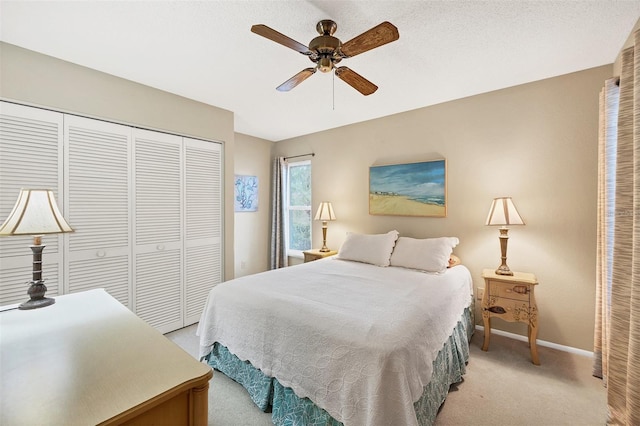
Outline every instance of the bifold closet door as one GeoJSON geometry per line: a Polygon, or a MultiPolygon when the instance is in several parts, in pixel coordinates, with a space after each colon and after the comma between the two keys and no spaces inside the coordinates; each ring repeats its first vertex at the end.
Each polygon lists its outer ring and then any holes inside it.
{"type": "Polygon", "coordinates": [[[132,268],[130,184],[130,153],[131,127],[69,115],[65,115],[65,189],[69,222],[74,228],[75,232],[65,236],[68,242],[68,254],[65,260],[68,278],[65,282],[65,294],[97,288],[103,288],[124,305],[132,309],[131,296],[132,291],[130,278],[132,268]]]}
{"type": "MultiPolygon", "coordinates": [[[[17,199],[21,188],[42,189],[50,189],[54,191],[57,202],[65,218],[67,213],[64,208],[62,167],[63,157],[63,114],[0,101],[0,225],[10,213],[17,199]]],[[[28,283],[32,278],[32,253],[29,247],[33,242],[33,236],[11,236],[0,238],[0,306],[24,302],[30,298],[27,294],[28,283]]],[[[43,278],[48,289],[47,296],[55,296],[62,293],[60,286],[63,276],[62,235],[44,235],[41,243],[46,246],[43,252],[43,278]]]]}
{"type": "Polygon", "coordinates": [[[185,138],[184,142],[185,156],[185,216],[186,220],[185,257],[185,326],[199,321],[209,290],[222,281],[222,153],[221,144],[185,138]]]}
{"type": "MultiPolygon", "coordinates": [[[[102,288],[159,331],[168,332],[199,321],[210,288],[222,282],[223,272],[223,171],[222,144],[199,140],[4,102],[0,102],[0,223],[9,215],[21,188],[44,188],[54,190],[60,210],[76,232],[68,234],[44,236],[43,273],[50,296],[102,288]]],[[[31,237],[0,237],[0,306],[24,302],[32,270],[31,237]]]]}
{"type": "Polygon", "coordinates": [[[134,312],[140,317],[161,332],[167,332],[183,327],[183,203],[183,160],[182,137],[138,129],[133,129],[134,165],[134,201],[135,205],[134,226],[135,243],[134,256],[134,312]]]}

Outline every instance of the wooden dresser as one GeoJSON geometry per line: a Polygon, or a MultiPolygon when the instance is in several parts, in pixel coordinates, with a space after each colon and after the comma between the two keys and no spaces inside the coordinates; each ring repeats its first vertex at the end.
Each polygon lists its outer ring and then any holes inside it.
{"type": "Polygon", "coordinates": [[[167,425],[206,425],[208,413],[208,389],[212,371],[210,367],[198,361],[135,315],[102,289],[55,297],[56,304],[31,311],[11,310],[0,312],[0,365],[1,377],[0,400],[0,425],[34,425],[39,424],[62,425],[88,424],[167,425]]]}

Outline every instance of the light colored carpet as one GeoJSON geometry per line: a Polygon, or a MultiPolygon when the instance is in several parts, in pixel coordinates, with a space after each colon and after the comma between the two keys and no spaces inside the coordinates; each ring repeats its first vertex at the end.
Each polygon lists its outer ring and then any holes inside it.
{"type": "MultiPolygon", "coordinates": [[[[539,346],[540,366],[531,364],[527,343],[492,334],[489,352],[481,351],[483,331],[476,331],[471,343],[470,359],[464,379],[461,383],[452,386],[448,396],[436,420],[436,426],[455,425],[490,425],[494,426],[539,425],[557,426],[564,425],[604,425],[606,421],[606,391],[601,381],[591,376],[591,358],[539,346]]],[[[255,406],[242,386],[216,371],[210,383],[209,396],[209,424],[217,426],[249,426],[272,425],[270,413],[263,413],[255,406]]],[[[198,343],[195,324],[165,335],[197,359],[198,343]]]]}

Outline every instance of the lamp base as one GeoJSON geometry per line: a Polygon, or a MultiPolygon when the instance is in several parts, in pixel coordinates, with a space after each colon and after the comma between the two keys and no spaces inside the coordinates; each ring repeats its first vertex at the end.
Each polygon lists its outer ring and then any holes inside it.
{"type": "Polygon", "coordinates": [[[323,253],[331,251],[330,250],[326,244],[327,225],[327,221],[323,221],[322,231],[323,235],[323,245],[319,252],[323,252],[323,253]]]}
{"type": "Polygon", "coordinates": [[[40,308],[45,307],[51,305],[55,303],[55,299],[51,298],[44,297],[40,299],[32,299],[19,305],[18,309],[23,310],[28,310],[40,308]]]}
{"type": "Polygon", "coordinates": [[[501,265],[496,269],[495,273],[498,275],[512,276],[514,275],[507,265],[506,260],[507,262],[507,254],[508,232],[508,228],[504,227],[500,227],[500,233],[499,238],[501,249],[501,265]]]}
{"type": "Polygon", "coordinates": [[[498,275],[500,275],[513,276],[514,274],[508,267],[506,264],[504,264],[494,271],[498,275]]]}
{"type": "Polygon", "coordinates": [[[48,298],[44,296],[47,290],[43,280],[36,281],[31,281],[31,284],[27,292],[31,299],[19,305],[18,309],[23,310],[27,310],[40,308],[45,307],[51,305],[55,303],[55,299],[51,298],[48,298]]]}

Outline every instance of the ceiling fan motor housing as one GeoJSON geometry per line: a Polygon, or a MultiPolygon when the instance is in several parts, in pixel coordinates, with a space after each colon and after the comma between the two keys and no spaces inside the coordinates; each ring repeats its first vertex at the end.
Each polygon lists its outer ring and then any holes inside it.
{"type": "Polygon", "coordinates": [[[342,58],[336,54],[341,45],[340,40],[330,35],[321,35],[312,40],[309,45],[309,50],[317,55],[315,58],[311,55],[310,59],[314,62],[318,64],[318,69],[322,72],[330,72],[333,68],[333,64],[339,62],[342,58]]]}

